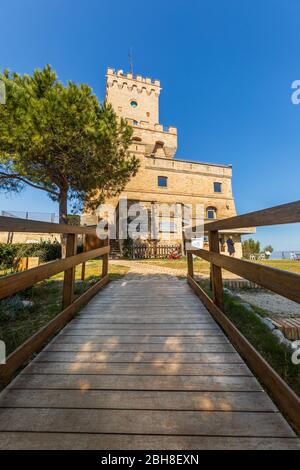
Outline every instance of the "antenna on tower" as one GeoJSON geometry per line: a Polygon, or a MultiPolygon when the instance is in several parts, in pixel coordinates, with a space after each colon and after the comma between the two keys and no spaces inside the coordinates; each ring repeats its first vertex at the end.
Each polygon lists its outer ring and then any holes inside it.
{"type": "Polygon", "coordinates": [[[132,47],[130,47],[130,50],[128,55],[129,61],[130,72],[133,76],[133,62],[132,47]]]}

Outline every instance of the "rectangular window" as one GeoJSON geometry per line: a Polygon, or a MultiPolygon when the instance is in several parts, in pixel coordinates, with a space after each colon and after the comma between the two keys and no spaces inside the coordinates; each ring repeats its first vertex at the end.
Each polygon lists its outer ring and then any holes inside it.
{"type": "Polygon", "coordinates": [[[172,233],[176,233],[177,231],[177,226],[175,222],[170,222],[164,221],[159,223],[159,231],[161,232],[172,233]]]}
{"type": "Polygon", "coordinates": [[[168,178],[164,176],[158,176],[158,186],[161,187],[167,187],[168,178]]]}
{"type": "Polygon", "coordinates": [[[214,192],[221,192],[222,190],[222,183],[218,182],[214,182],[214,192]]]}

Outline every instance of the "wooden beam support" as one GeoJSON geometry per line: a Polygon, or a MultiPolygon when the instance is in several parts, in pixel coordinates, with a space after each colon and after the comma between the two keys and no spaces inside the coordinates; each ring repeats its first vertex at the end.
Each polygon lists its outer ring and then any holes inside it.
{"type": "Polygon", "coordinates": [[[96,235],[96,227],[92,226],[76,226],[64,224],[51,223],[38,221],[27,219],[16,218],[12,217],[0,216],[0,232],[20,232],[43,233],[78,234],[85,234],[96,235]]]}
{"type": "Polygon", "coordinates": [[[296,394],[249,342],[236,327],[216,305],[198,284],[195,280],[188,276],[188,282],[195,292],[199,297],[217,322],[222,328],[238,351],[244,358],[252,370],[266,387],[270,392],[275,401],[281,409],[285,412],[299,433],[300,431],[300,399],[296,394]]]}
{"type": "Polygon", "coordinates": [[[74,302],[55,317],[9,355],[6,361],[6,364],[0,365],[0,377],[2,382],[6,384],[10,381],[15,371],[34,353],[40,350],[49,339],[62,328],[65,324],[69,322],[76,312],[88,302],[103,286],[109,282],[109,277],[107,276],[100,280],[80,296],[74,302]]]}
{"type": "MultiPolygon", "coordinates": [[[[211,259],[210,267],[211,277],[211,284],[213,295],[213,300],[216,305],[222,310],[224,310],[224,302],[223,289],[222,272],[221,267],[217,266],[211,259]]],[[[218,231],[209,232],[209,242],[210,252],[219,253],[219,236],[218,231]]]]}
{"type": "Polygon", "coordinates": [[[300,303],[300,275],[298,274],[257,263],[250,261],[243,260],[218,253],[212,253],[206,250],[201,249],[199,250],[194,250],[191,252],[197,255],[216,265],[236,274],[257,284],[263,287],[296,302],[300,303]]]}
{"type": "MultiPolygon", "coordinates": [[[[76,267],[74,265],[68,269],[64,271],[63,291],[62,300],[62,308],[64,309],[68,307],[73,301],[74,295],[75,275],[75,271],[76,267]]],[[[66,258],[76,255],[77,243],[77,238],[75,234],[67,234],[66,239],[66,258]]]]}
{"type": "Polygon", "coordinates": [[[109,247],[102,247],[100,248],[66,258],[52,261],[31,269],[6,276],[0,277],[0,299],[1,299],[14,294],[21,290],[25,289],[36,283],[41,281],[90,259],[103,255],[109,252],[109,247]]]}
{"type": "MultiPolygon", "coordinates": [[[[204,231],[210,231],[234,229],[263,226],[287,224],[292,223],[300,223],[300,201],[296,201],[291,203],[281,205],[241,215],[206,223],[204,225],[204,231]]],[[[196,230],[195,226],[192,230],[196,230]]]]}
{"type": "Polygon", "coordinates": [[[187,258],[188,272],[188,276],[189,274],[192,278],[194,277],[193,260],[193,255],[190,250],[187,250],[187,258]]]}
{"type": "MultiPolygon", "coordinates": [[[[81,280],[83,281],[85,280],[86,264],[84,261],[81,266],[81,280]]],[[[83,239],[83,252],[86,252],[86,237],[84,234],[83,239]]]]}

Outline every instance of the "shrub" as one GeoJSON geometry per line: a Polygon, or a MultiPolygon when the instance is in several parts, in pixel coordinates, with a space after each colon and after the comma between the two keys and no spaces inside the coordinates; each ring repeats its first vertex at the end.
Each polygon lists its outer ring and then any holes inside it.
{"type": "Polygon", "coordinates": [[[13,261],[16,255],[17,247],[17,245],[8,244],[0,243],[0,269],[7,269],[12,267],[13,265],[13,261]]]}
{"type": "Polygon", "coordinates": [[[30,254],[26,256],[38,256],[42,262],[46,262],[51,261],[57,259],[61,257],[61,247],[60,243],[56,241],[52,242],[48,241],[41,241],[40,243],[36,244],[32,244],[31,247],[30,254]]]}
{"type": "Polygon", "coordinates": [[[0,243],[0,269],[8,269],[13,267],[15,258],[19,259],[23,257],[33,257],[37,256],[43,262],[54,260],[61,257],[61,247],[60,243],[56,241],[52,242],[48,241],[42,241],[38,243],[26,243],[8,244],[0,243]]]}
{"type": "Polygon", "coordinates": [[[15,295],[15,296],[10,297],[1,301],[0,306],[0,321],[4,321],[15,320],[25,311],[25,308],[19,295],[15,295]]]}

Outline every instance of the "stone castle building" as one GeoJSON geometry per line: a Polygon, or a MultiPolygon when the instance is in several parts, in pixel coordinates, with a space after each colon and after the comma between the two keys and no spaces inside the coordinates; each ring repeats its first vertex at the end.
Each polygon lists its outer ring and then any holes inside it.
{"type": "MultiPolygon", "coordinates": [[[[150,227],[148,239],[152,237],[155,231],[157,241],[163,243],[164,232],[170,230],[174,242],[184,245],[183,232],[183,209],[191,203],[194,207],[198,204],[203,205],[205,221],[230,217],[236,215],[235,205],[232,190],[232,165],[214,164],[180,159],[175,156],[177,148],[177,128],[172,126],[164,127],[159,121],[159,100],[161,89],[160,81],[138,75],[134,76],[130,73],[124,74],[122,70],[116,71],[108,67],[106,78],[106,93],[105,100],[112,105],[117,115],[126,119],[133,129],[133,136],[130,151],[140,159],[140,168],[136,176],[132,178],[118,198],[107,201],[114,204],[116,208],[122,198],[126,197],[129,204],[139,202],[148,210],[154,227],[150,227]],[[176,210],[167,218],[156,210],[157,204],[175,204],[176,210]]],[[[233,233],[224,231],[220,236],[220,246],[221,252],[227,252],[226,238],[231,236],[235,242],[236,256],[241,256],[241,233],[247,233],[251,230],[237,231],[233,233]]],[[[83,223],[95,223],[95,219],[87,214],[83,217],[83,223]]],[[[207,247],[207,236],[204,236],[204,247],[207,247]]],[[[191,216],[195,218],[194,211],[191,216]]]]}

